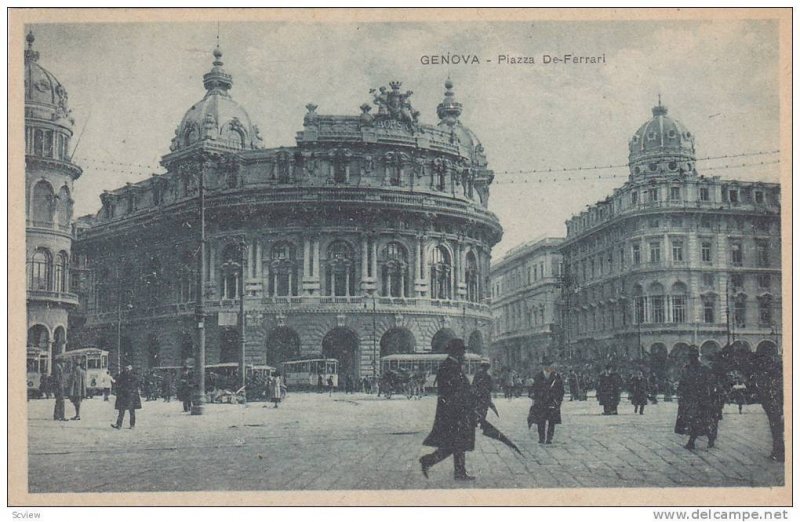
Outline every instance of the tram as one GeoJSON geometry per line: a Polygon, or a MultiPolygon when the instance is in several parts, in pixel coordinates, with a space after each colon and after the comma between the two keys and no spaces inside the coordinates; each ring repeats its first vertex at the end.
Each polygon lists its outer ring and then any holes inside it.
{"type": "Polygon", "coordinates": [[[47,350],[36,347],[28,346],[27,351],[26,371],[27,393],[29,398],[33,397],[40,398],[42,394],[41,381],[47,378],[49,371],[49,358],[47,350]]]}
{"type": "MultiPolygon", "coordinates": [[[[424,389],[436,388],[435,380],[439,365],[447,358],[447,354],[439,353],[406,353],[389,355],[381,357],[381,373],[396,372],[412,375],[425,374],[424,389]]],[[[471,382],[474,375],[478,370],[481,363],[490,361],[486,357],[472,353],[465,353],[463,364],[464,371],[471,382]]]]}
{"type": "Polygon", "coordinates": [[[296,389],[312,389],[318,387],[319,377],[321,374],[324,387],[328,385],[328,379],[332,378],[333,386],[338,388],[338,360],[327,358],[308,358],[291,361],[286,361],[281,364],[282,374],[284,381],[288,387],[296,389]]]}
{"type": "Polygon", "coordinates": [[[112,384],[112,378],[109,371],[108,362],[108,351],[92,347],[88,347],[74,350],[69,350],[61,354],[55,355],[55,361],[65,363],[70,368],[82,362],[85,364],[87,394],[91,397],[97,394],[102,394],[105,389],[110,389],[112,384]]]}

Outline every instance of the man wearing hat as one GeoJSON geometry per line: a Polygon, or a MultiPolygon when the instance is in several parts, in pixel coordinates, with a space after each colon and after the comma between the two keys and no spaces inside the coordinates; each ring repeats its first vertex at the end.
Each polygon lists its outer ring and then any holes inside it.
{"type": "Polygon", "coordinates": [[[134,429],[136,420],[135,409],[141,409],[141,401],[139,393],[139,384],[131,365],[126,365],[116,381],[117,388],[116,393],[115,407],[118,411],[118,417],[116,423],[111,425],[111,428],[120,429],[123,422],[125,411],[129,411],[129,416],[130,428],[134,429]]]}
{"type": "Polygon", "coordinates": [[[598,402],[604,407],[603,415],[617,415],[622,388],[623,381],[619,374],[614,371],[612,364],[607,364],[605,370],[598,379],[597,396],[598,402]]]}
{"type": "Polygon", "coordinates": [[[695,442],[698,436],[708,436],[708,448],[713,448],[717,434],[718,417],[715,405],[715,389],[716,379],[711,370],[699,362],[699,351],[696,346],[691,346],[688,352],[689,361],[683,370],[683,375],[679,383],[678,390],[679,401],[677,417],[674,431],[678,434],[688,434],[690,438],[685,446],[686,449],[695,449],[695,442]]]}
{"type": "Polygon", "coordinates": [[[554,435],[555,425],[561,423],[560,408],[565,392],[561,376],[555,371],[552,359],[545,355],[542,362],[542,371],[535,374],[533,385],[528,395],[533,401],[528,416],[528,428],[537,423],[540,444],[551,444],[554,435]]]}
{"type": "Polygon", "coordinates": [[[778,354],[765,351],[757,354],[755,361],[755,369],[754,380],[761,404],[767,416],[773,440],[771,459],[778,462],[783,462],[785,457],[784,429],[783,386],[783,370],[778,354]]]}
{"type": "Polygon", "coordinates": [[[445,347],[447,357],[440,365],[437,373],[438,397],[434,423],[432,430],[422,444],[438,448],[434,452],[419,458],[423,475],[427,478],[429,469],[434,465],[452,455],[454,460],[454,479],[459,480],[475,480],[466,473],[465,460],[465,452],[474,450],[476,421],[477,420],[476,405],[469,381],[462,369],[462,365],[465,349],[464,340],[457,338],[449,340],[445,347]]]}
{"type": "Polygon", "coordinates": [[[476,402],[476,409],[479,419],[485,419],[489,409],[492,405],[492,400],[493,380],[491,376],[488,372],[491,364],[487,361],[480,363],[480,367],[473,377],[472,386],[476,402]]]}

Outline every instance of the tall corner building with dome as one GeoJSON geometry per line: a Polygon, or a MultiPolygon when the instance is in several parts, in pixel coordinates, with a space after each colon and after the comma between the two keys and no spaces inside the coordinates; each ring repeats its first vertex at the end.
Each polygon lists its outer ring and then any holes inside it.
{"type": "Polygon", "coordinates": [[[34,48],[35,36],[31,31],[26,36],[27,46],[24,52],[25,211],[26,225],[25,233],[27,324],[27,347],[40,349],[50,361],[53,355],[65,351],[68,342],[69,316],[79,305],[78,295],[72,290],[70,271],[73,236],[73,183],[82,174],[82,169],[71,161],[71,150],[74,122],[69,108],[67,91],[54,75],[39,64],[39,54],[34,48]]]}
{"type": "Polygon", "coordinates": [[[437,107],[438,125],[425,125],[411,103],[411,95],[398,80],[369,93],[372,102],[345,116],[317,113],[317,105],[309,103],[294,146],[263,148],[258,128],[231,95],[233,78],[223,67],[221,50],[214,49],[212,69],[202,77],[205,95],[186,112],[161,163],[167,172],[102,194],[98,214],[79,219],[75,250],[85,257],[90,275],[79,342],[109,349],[113,366],[119,344],[119,359],[141,368],[179,365],[194,356],[198,341],[195,311],[199,261],[199,196],[201,180],[205,203],[206,261],[203,269],[207,364],[239,361],[241,338],[237,313],[243,305],[246,362],[273,365],[298,356],[322,355],[339,359],[341,376],[371,377],[382,354],[439,351],[450,337],[465,337],[471,351],[483,353],[491,336],[488,283],[491,247],[501,239],[502,227],[487,207],[492,176],[480,141],[459,119],[462,109],[448,79],[443,100],[437,107]]]}
{"type": "Polygon", "coordinates": [[[697,168],[694,135],[670,115],[660,101],[649,119],[634,134],[629,143],[629,180],[612,194],[567,221],[567,235],[560,248],[564,265],[564,283],[561,297],[563,336],[560,344],[565,356],[577,358],[618,356],[649,359],[655,368],[677,367],[691,345],[697,346],[705,358],[727,345],[746,350],[778,349],[781,343],[781,249],[780,188],[779,184],[720,179],[703,175],[697,168]]]}

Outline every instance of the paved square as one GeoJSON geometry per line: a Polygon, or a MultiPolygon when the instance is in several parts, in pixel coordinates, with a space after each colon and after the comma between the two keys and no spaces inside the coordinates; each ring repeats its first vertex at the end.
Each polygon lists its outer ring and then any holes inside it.
{"type": "MultiPolygon", "coordinates": [[[[494,399],[501,417],[490,420],[521,447],[522,457],[500,443],[477,434],[475,451],[467,454],[467,470],[478,477],[474,483],[453,482],[451,459],[434,467],[428,480],[421,475],[417,458],[432,449],[421,445],[432,425],[436,401],[433,395],[416,401],[397,396],[389,400],[367,395],[293,393],[277,410],[258,402],[245,405],[208,405],[204,417],[183,414],[179,402],[144,402],[134,430],[114,430],[109,426],[115,419],[114,403],[95,398],[84,402],[81,421],[55,422],[51,420],[54,400],[29,401],[29,491],[34,492],[196,491],[201,490],[306,490],[476,488],[783,486],[785,465],[768,460],[771,444],[767,420],[760,405],[748,405],[740,416],[733,405],[726,407],[716,448],[707,450],[703,438],[692,453],[682,447],[685,438],[672,433],[677,406],[676,402],[648,406],[644,416],[633,414],[633,406],[623,400],[619,416],[602,416],[597,401],[565,402],[553,446],[538,445],[536,432],[526,427],[529,399],[494,399]]],[[[72,415],[72,405],[67,402],[67,416],[72,415]]]]}

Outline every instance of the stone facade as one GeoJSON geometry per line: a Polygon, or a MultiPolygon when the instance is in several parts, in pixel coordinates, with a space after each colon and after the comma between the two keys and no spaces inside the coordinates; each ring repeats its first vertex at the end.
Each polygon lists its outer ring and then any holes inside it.
{"type": "Polygon", "coordinates": [[[64,351],[67,346],[69,325],[68,314],[78,306],[78,295],[72,291],[70,270],[73,235],[72,212],[73,202],[72,197],[73,183],[83,171],[71,161],[69,148],[74,124],[68,104],[67,92],[57,79],[38,63],[39,53],[33,49],[34,35],[29,33],[24,57],[25,127],[25,176],[27,325],[28,329],[27,346],[45,351],[50,361],[53,355],[64,351]]]}
{"type": "Polygon", "coordinates": [[[246,359],[251,363],[274,364],[295,356],[322,354],[340,359],[341,374],[370,377],[380,355],[397,352],[423,352],[440,349],[450,336],[465,336],[474,352],[482,352],[491,339],[491,316],[488,304],[490,251],[503,232],[495,215],[486,209],[493,176],[477,137],[459,122],[461,110],[448,80],[444,99],[437,109],[439,125],[424,125],[410,103],[411,91],[402,92],[400,81],[371,92],[375,108],[365,103],[354,117],[317,114],[317,105],[309,104],[294,147],[262,148],[258,129],[230,95],[233,78],[223,68],[222,53],[216,48],[212,70],[204,76],[205,97],[186,113],[162,162],[167,173],[102,194],[99,213],[80,219],[75,249],[87,263],[81,342],[109,349],[114,363],[118,341],[121,359],[141,367],[178,365],[196,353],[195,297],[201,268],[206,306],[207,363],[239,361],[241,328],[236,315],[244,298],[246,359]],[[205,200],[206,264],[199,268],[199,191],[205,200]]]}
{"type": "Polygon", "coordinates": [[[780,346],[781,304],[781,255],[780,188],[778,184],[726,180],[697,173],[693,135],[667,115],[667,109],[660,104],[653,108],[653,118],[644,124],[630,140],[630,179],[607,198],[567,221],[567,236],[561,247],[565,266],[563,302],[564,347],[567,357],[618,356],[649,359],[662,368],[669,360],[678,363],[692,344],[706,357],[729,343],[740,349],[753,350],[780,346]]]}
{"type": "Polygon", "coordinates": [[[560,320],[561,276],[562,259],[559,250],[563,238],[547,238],[526,243],[515,248],[491,267],[491,289],[494,329],[491,355],[495,368],[510,368],[527,374],[534,371],[544,355],[557,355],[560,348],[561,336],[560,320]]]}

